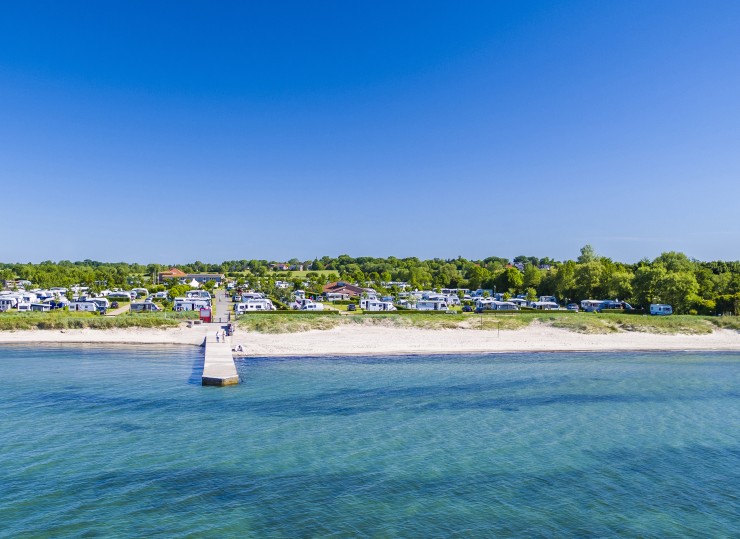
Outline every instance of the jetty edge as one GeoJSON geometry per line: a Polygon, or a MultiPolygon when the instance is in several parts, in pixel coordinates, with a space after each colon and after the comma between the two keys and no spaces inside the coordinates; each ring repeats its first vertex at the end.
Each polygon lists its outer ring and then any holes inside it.
{"type": "Polygon", "coordinates": [[[215,335],[207,335],[204,342],[205,356],[202,378],[202,386],[223,386],[239,384],[239,376],[233,359],[231,343],[231,337],[229,336],[217,342],[215,335]]]}

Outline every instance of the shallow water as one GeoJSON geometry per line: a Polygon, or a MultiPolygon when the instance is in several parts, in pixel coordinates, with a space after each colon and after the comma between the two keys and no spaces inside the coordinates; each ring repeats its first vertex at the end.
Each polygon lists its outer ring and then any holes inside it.
{"type": "Polygon", "coordinates": [[[244,383],[230,388],[204,388],[199,385],[199,349],[183,347],[2,347],[0,352],[0,526],[0,537],[483,537],[642,536],[740,537],[740,353],[640,353],[526,354],[365,358],[246,359],[238,364],[244,383]]]}

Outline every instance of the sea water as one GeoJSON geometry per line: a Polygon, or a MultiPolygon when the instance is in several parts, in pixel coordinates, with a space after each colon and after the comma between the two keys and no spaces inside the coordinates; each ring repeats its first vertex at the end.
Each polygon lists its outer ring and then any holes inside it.
{"type": "Polygon", "coordinates": [[[335,358],[251,358],[238,361],[242,384],[225,388],[200,387],[201,349],[184,347],[0,347],[0,537],[561,537],[740,537],[740,353],[645,353],[521,354],[335,358]]]}

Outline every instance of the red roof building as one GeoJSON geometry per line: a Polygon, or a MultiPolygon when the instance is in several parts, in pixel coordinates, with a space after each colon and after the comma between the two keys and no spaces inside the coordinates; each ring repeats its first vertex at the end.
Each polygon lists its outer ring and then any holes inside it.
{"type": "Polygon", "coordinates": [[[359,296],[363,293],[363,289],[357,286],[339,281],[341,282],[337,282],[329,283],[323,286],[323,292],[346,294],[352,297],[359,296]]]}

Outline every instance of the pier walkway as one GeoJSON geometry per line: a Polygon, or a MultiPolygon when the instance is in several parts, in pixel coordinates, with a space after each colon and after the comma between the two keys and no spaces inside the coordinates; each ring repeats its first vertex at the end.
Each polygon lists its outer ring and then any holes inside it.
{"type": "Polygon", "coordinates": [[[237,384],[239,383],[239,378],[232,354],[231,337],[225,337],[225,341],[220,338],[220,342],[216,342],[215,328],[214,331],[209,331],[205,343],[205,358],[202,377],[202,385],[207,386],[223,386],[237,384]]]}

